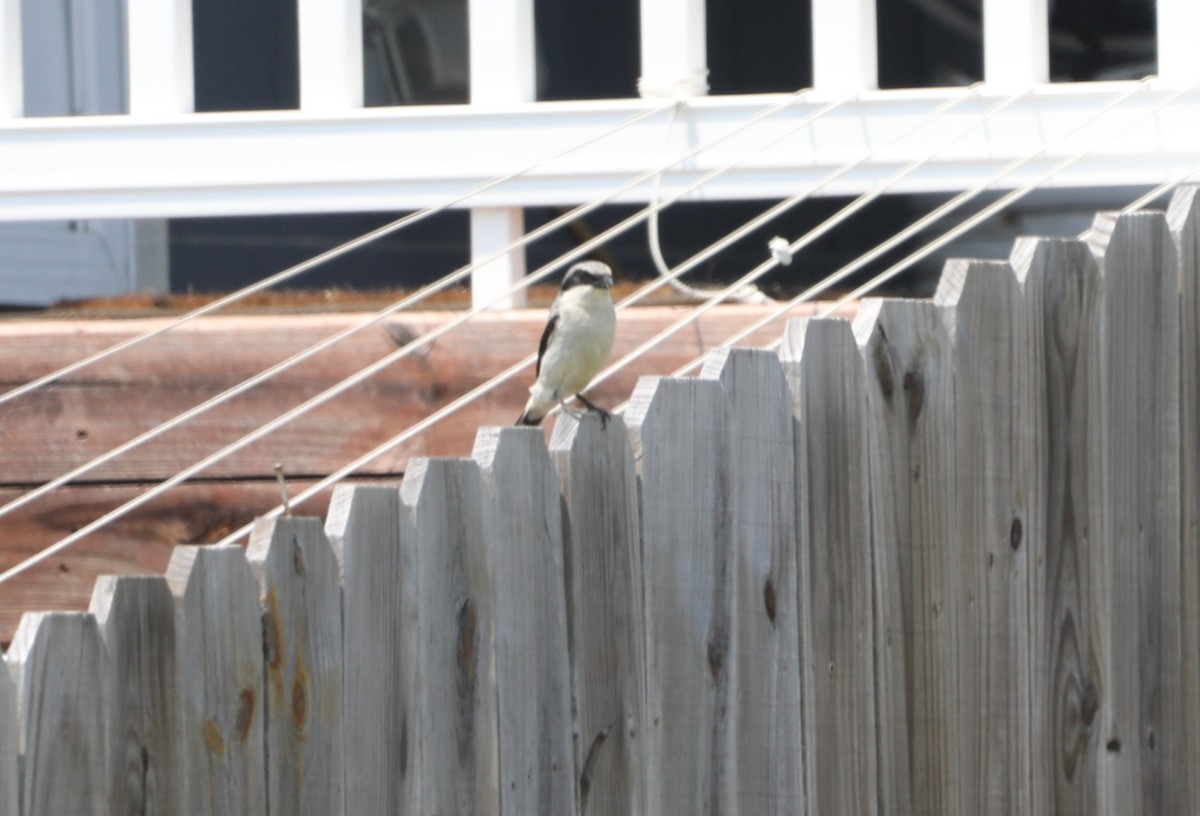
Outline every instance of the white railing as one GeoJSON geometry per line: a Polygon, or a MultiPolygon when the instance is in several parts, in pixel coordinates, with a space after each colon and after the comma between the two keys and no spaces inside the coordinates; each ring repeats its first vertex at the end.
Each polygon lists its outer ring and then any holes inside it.
{"type": "MultiPolygon", "coordinates": [[[[668,98],[686,101],[679,117],[648,117],[621,133],[471,199],[474,257],[509,245],[523,233],[520,206],[545,204],[570,205],[601,195],[637,173],[735,126],[764,102],[763,97],[706,96],[705,0],[643,0],[641,16],[642,98],[596,102],[534,103],[533,0],[470,0],[471,103],[452,106],[363,109],[362,0],[298,0],[300,108],[291,112],[193,113],[191,0],[127,0],[128,115],[22,119],[19,0],[0,0],[0,221],[176,217],[180,216],[413,209],[437,203],[549,155],[668,98]]],[[[877,91],[875,0],[813,0],[814,92],[729,143],[730,153],[772,140],[834,98],[854,98],[795,137],[779,141],[691,195],[703,199],[782,198],[856,157],[889,142],[956,89],[877,91]]],[[[959,190],[978,182],[1120,92],[1112,83],[1048,84],[1048,0],[983,0],[985,83],[977,99],[944,118],[946,129],[956,128],[1008,93],[1026,92],[987,127],[908,176],[896,192],[959,190]]],[[[1156,184],[1200,162],[1200,94],[1188,94],[1052,180],[1057,188],[1156,184]]],[[[1115,121],[1144,111],[1178,87],[1200,81],[1200,5],[1194,0],[1157,0],[1159,78],[1112,115],[1115,121]]],[[[821,194],[857,194],[878,184],[923,151],[925,139],[897,143],[823,189],[821,194]]],[[[725,160],[727,154],[714,150],[664,172],[660,194],[679,190],[725,160]]],[[[1004,181],[1016,188],[1081,147],[1070,138],[1004,181]]],[[[523,261],[516,253],[488,266],[494,280],[508,281],[522,273],[523,261]]],[[[619,200],[645,202],[655,193],[649,182],[624,193],[619,200]]]]}

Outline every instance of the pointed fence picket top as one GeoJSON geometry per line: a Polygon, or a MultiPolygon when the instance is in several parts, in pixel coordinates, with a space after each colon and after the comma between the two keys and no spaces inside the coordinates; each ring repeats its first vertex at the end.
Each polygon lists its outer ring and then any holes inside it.
{"type": "Polygon", "coordinates": [[[1099,813],[1099,779],[1104,759],[1104,739],[1097,714],[1102,679],[1093,644],[1103,611],[1097,604],[1101,565],[1089,529],[1099,528],[1094,486],[1099,483],[1100,385],[1099,328],[1100,278],[1098,266],[1084,242],[1068,239],[1021,239],[1013,249],[1012,264],[1023,291],[1033,372],[1029,405],[1036,443],[1030,475],[1033,495],[1042,497],[1029,517],[1031,526],[1042,529],[1044,555],[1031,566],[1030,602],[1031,756],[1032,813],[1099,813]]]}
{"type": "Polygon", "coordinates": [[[342,568],[344,647],[345,813],[350,814],[398,814],[418,812],[416,764],[418,751],[416,684],[418,654],[415,552],[401,541],[401,504],[397,487],[342,484],[335,489],[324,528],[342,568]]]}
{"type": "Polygon", "coordinates": [[[560,478],[564,517],[564,563],[569,631],[579,812],[588,816],[645,816],[645,760],[643,592],[637,478],[624,420],[614,415],[605,426],[586,416],[582,422],[566,415],[559,417],[551,437],[550,452],[560,478]]]}
{"type": "Polygon", "coordinates": [[[646,631],[647,710],[646,769],[648,813],[664,816],[703,816],[735,812],[732,785],[736,775],[733,669],[737,662],[732,614],[731,545],[735,514],[729,475],[730,404],[720,384],[699,380],[641,378],[634,392],[626,415],[633,449],[640,455],[646,631]]]}
{"type": "Polygon", "coordinates": [[[265,680],[265,728],[268,813],[277,816],[338,816],[343,813],[342,636],[339,566],[318,519],[288,517],[259,521],[252,533],[246,557],[257,579],[263,613],[265,680]]]}
{"type": "Polygon", "coordinates": [[[792,319],[786,327],[780,356],[791,387],[790,406],[796,420],[795,455],[800,589],[799,594],[805,711],[806,794],[809,814],[838,813],[877,814],[879,806],[877,789],[872,561],[868,483],[867,404],[863,364],[848,321],[837,319],[792,319]]]}
{"type": "Polygon", "coordinates": [[[535,428],[486,428],[479,430],[472,455],[482,471],[484,540],[489,553],[495,600],[495,643],[501,812],[510,816],[534,813],[576,813],[575,774],[572,735],[570,672],[563,560],[562,515],[558,478],[545,446],[543,431],[535,428]]]}
{"type": "Polygon", "coordinates": [[[1100,595],[1106,604],[1106,633],[1099,644],[1105,670],[1100,711],[1107,752],[1102,813],[1182,813],[1185,770],[1174,760],[1183,752],[1180,619],[1181,588],[1179,582],[1180,548],[1179,282],[1176,250],[1163,213],[1145,212],[1130,214],[1100,213],[1094,224],[1090,242],[1100,261],[1104,291],[1102,302],[1103,468],[1099,554],[1106,562],[1100,595]]]}
{"type": "MultiPolygon", "coordinates": [[[[1182,687],[1191,691],[1183,696],[1182,728],[1186,741],[1177,760],[1183,768],[1200,768],[1200,692],[1200,629],[1200,530],[1200,186],[1188,185],[1175,190],[1167,214],[1179,257],[1181,306],[1180,383],[1181,523],[1181,597],[1182,687]]],[[[1181,805],[1186,813],[1200,812],[1200,775],[1189,772],[1186,776],[1186,799],[1181,805]]]]}
{"type": "Polygon", "coordinates": [[[1008,262],[949,260],[942,274],[933,303],[951,310],[954,350],[956,479],[959,508],[961,599],[959,606],[959,716],[962,739],[960,812],[990,814],[1033,813],[1028,749],[1031,725],[1030,654],[1030,586],[1032,569],[1045,558],[1040,496],[1033,494],[1034,446],[1037,442],[1032,427],[1032,360],[1026,313],[1019,284],[1008,262]]]}
{"type": "Polygon", "coordinates": [[[410,459],[400,493],[403,504],[411,511],[412,532],[401,535],[405,546],[412,547],[417,572],[419,645],[417,689],[419,748],[418,774],[422,812],[496,816],[500,812],[493,590],[482,526],[482,485],[478,466],[471,459],[410,459]]]}
{"type": "Polygon", "coordinates": [[[20,794],[22,816],[106,816],[110,815],[107,718],[109,659],[94,615],[75,612],[44,612],[23,614],[6,659],[16,681],[22,736],[22,750],[20,794]]]}
{"type": "Polygon", "coordinates": [[[96,579],[89,609],[96,619],[110,656],[111,681],[108,685],[108,749],[110,809],[113,814],[142,813],[175,813],[183,811],[188,777],[183,757],[181,720],[182,678],[178,661],[175,604],[165,578],[158,576],[103,576],[96,579]]]}
{"type": "Polygon", "coordinates": [[[736,659],[730,668],[733,696],[733,755],[736,759],[732,812],[796,816],[804,813],[800,716],[801,704],[797,585],[795,442],[789,390],[778,355],[762,350],[724,348],[710,352],[699,378],[720,383],[731,407],[729,476],[734,517],[729,555],[732,627],[736,659]]]}
{"type": "Polygon", "coordinates": [[[891,813],[958,813],[959,758],[964,755],[957,730],[957,623],[959,535],[954,470],[954,393],[951,339],[942,309],[926,301],[865,300],[853,325],[866,370],[872,538],[875,549],[877,670],[881,810],[891,813]]]}
{"type": "Polygon", "coordinates": [[[266,812],[266,775],[264,745],[263,632],[258,587],[240,545],[176,546],[167,569],[167,580],[176,603],[178,645],[182,675],[182,746],[188,778],[186,807],[181,810],[191,816],[255,816],[266,812]]]}
{"type": "Polygon", "coordinates": [[[17,710],[16,688],[4,658],[0,654],[0,816],[19,816],[18,785],[18,765],[19,725],[17,710]]]}

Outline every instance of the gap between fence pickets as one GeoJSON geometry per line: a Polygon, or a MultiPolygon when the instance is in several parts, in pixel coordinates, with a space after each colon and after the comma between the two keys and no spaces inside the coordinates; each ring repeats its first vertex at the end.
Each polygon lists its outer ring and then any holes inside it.
{"type": "MultiPolygon", "coordinates": [[[[550,443],[558,481],[536,431],[485,430],[474,460],[417,460],[400,488],[342,489],[324,532],[318,519],[284,518],[259,526],[245,558],[238,547],[178,552],[168,578],[107,578],[97,583],[93,613],[37,613],[24,616],[0,679],[0,782],[21,770],[24,816],[194,793],[156,787],[173,776],[170,717],[201,728],[206,752],[227,755],[244,730],[245,762],[263,758],[268,813],[340,813],[358,766],[343,763],[351,673],[395,665],[367,649],[406,610],[417,620],[412,674],[399,677],[401,706],[417,718],[407,754],[422,806],[498,814],[518,778],[500,750],[512,738],[551,763],[526,770],[528,802],[588,800],[589,812],[697,813],[763,794],[777,812],[808,812],[862,793],[832,780],[868,776],[879,788],[863,806],[929,812],[1191,813],[1198,801],[1186,770],[1200,754],[1195,686],[1200,680],[1194,589],[1196,528],[1197,429],[1197,321],[1177,298],[1197,299],[1200,226],[1195,187],[1178,192],[1169,214],[1100,215],[1090,243],[1023,240],[1008,263],[949,264],[936,301],[867,301],[850,337],[843,323],[792,323],[782,366],[763,352],[720,352],[700,380],[644,379],[632,398],[627,428],[565,418],[550,443]],[[196,635],[175,605],[230,613],[214,631],[244,631],[237,649],[252,665],[228,690],[241,704],[219,720],[215,698],[193,708],[210,685],[183,681],[179,661],[196,635]],[[516,631],[496,632],[498,619],[550,643],[552,665],[516,665],[558,710],[574,709],[574,732],[551,710],[536,735],[494,693],[513,681],[516,631]],[[732,691],[756,688],[765,668],[780,672],[758,692],[797,714],[761,723],[732,691]],[[621,680],[581,733],[580,694],[597,687],[589,673],[615,665],[621,680]],[[580,581],[604,576],[624,579],[631,617],[616,623],[612,601],[580,581]],[[751,761],[765,729],[804,783],[751,761]],[[414,582],[382,616],[344,592],[387,593],[406,570],[414,582]],[[398,551],[380,553],[379,576],[353,539],[378,535],[398,541],[398,551]],[[870,716],[831,742],[820,736],[833,711],[853,722],[855,700],[870,716]],[[191,573],[210,558],[231,586],[222,598],[191,573]],[[618,641],[617,663],[581,654],[597,631],[618,641]],[[68,777],[47,770],[61,762],[59,739],[84,747],[68,777]],[[869,574],[871,619],[863,595],[830,591],[869,574]],[[516,622],[557,611],[564,626],[542,630],[516,622]],[[830,368],[812,356],[819,341],[848,361],[830,368]],[[858,537],[869,559],[838,563],[858,537]],[[832,506],[858,486],[859,512],[832,506]],[[497,599],[497,581],[528,597],[497,599]],[[829,413],[837,398],[864,411],[829,413]],[[621,796],[603,797],[615,779],[628,786],[621,796]],[[262,706],[245,702],[259,677],[262,706]],[[620,508],[620,518],[603,519],[606,500],[620,508]],[[796,606],[794,635],[783,628],[796,606]]],[[[359,684],[377,700],[396,686],[359,684]]]]}

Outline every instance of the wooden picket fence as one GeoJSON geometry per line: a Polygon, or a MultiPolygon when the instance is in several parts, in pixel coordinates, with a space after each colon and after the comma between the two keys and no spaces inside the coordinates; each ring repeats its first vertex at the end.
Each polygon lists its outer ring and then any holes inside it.
{"type": "Polygon", "coordinates": [[[415,459],[399,489],[342,486],[325,520],[286,517],[259,525],[248,548],[179,547],[166,576],[101,579],[90,612],[26,614],[0,675],[0,815],[85,814],[401,814],[651,816],[715,814],[1089,814],[1168,816],[1200,813],[1200,193],[1190,187],[1177,192],[1167,212],[1098,217],[1090,240],[1022,239],[1009,262],[950,262],[933,301],[867,300],[855,321],[793,320],[779,355],[753,350],[714,351],[699,379],[643,379],[623,421],[559,420],[548,450],[536,429],[482,429],[472,459],[415,459]]]}

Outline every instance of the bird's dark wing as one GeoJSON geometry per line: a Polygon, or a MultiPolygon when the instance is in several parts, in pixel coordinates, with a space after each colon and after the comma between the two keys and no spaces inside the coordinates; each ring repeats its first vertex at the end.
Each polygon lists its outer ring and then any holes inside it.
{"type": "Polygon", "coordinates": [[[559,316],[556,310],[552,310],[549,317],[539,344],[536,372],[535,376],[540,374],[541,364],[547,348],[555,331],[559,318],[559,316]]]}

